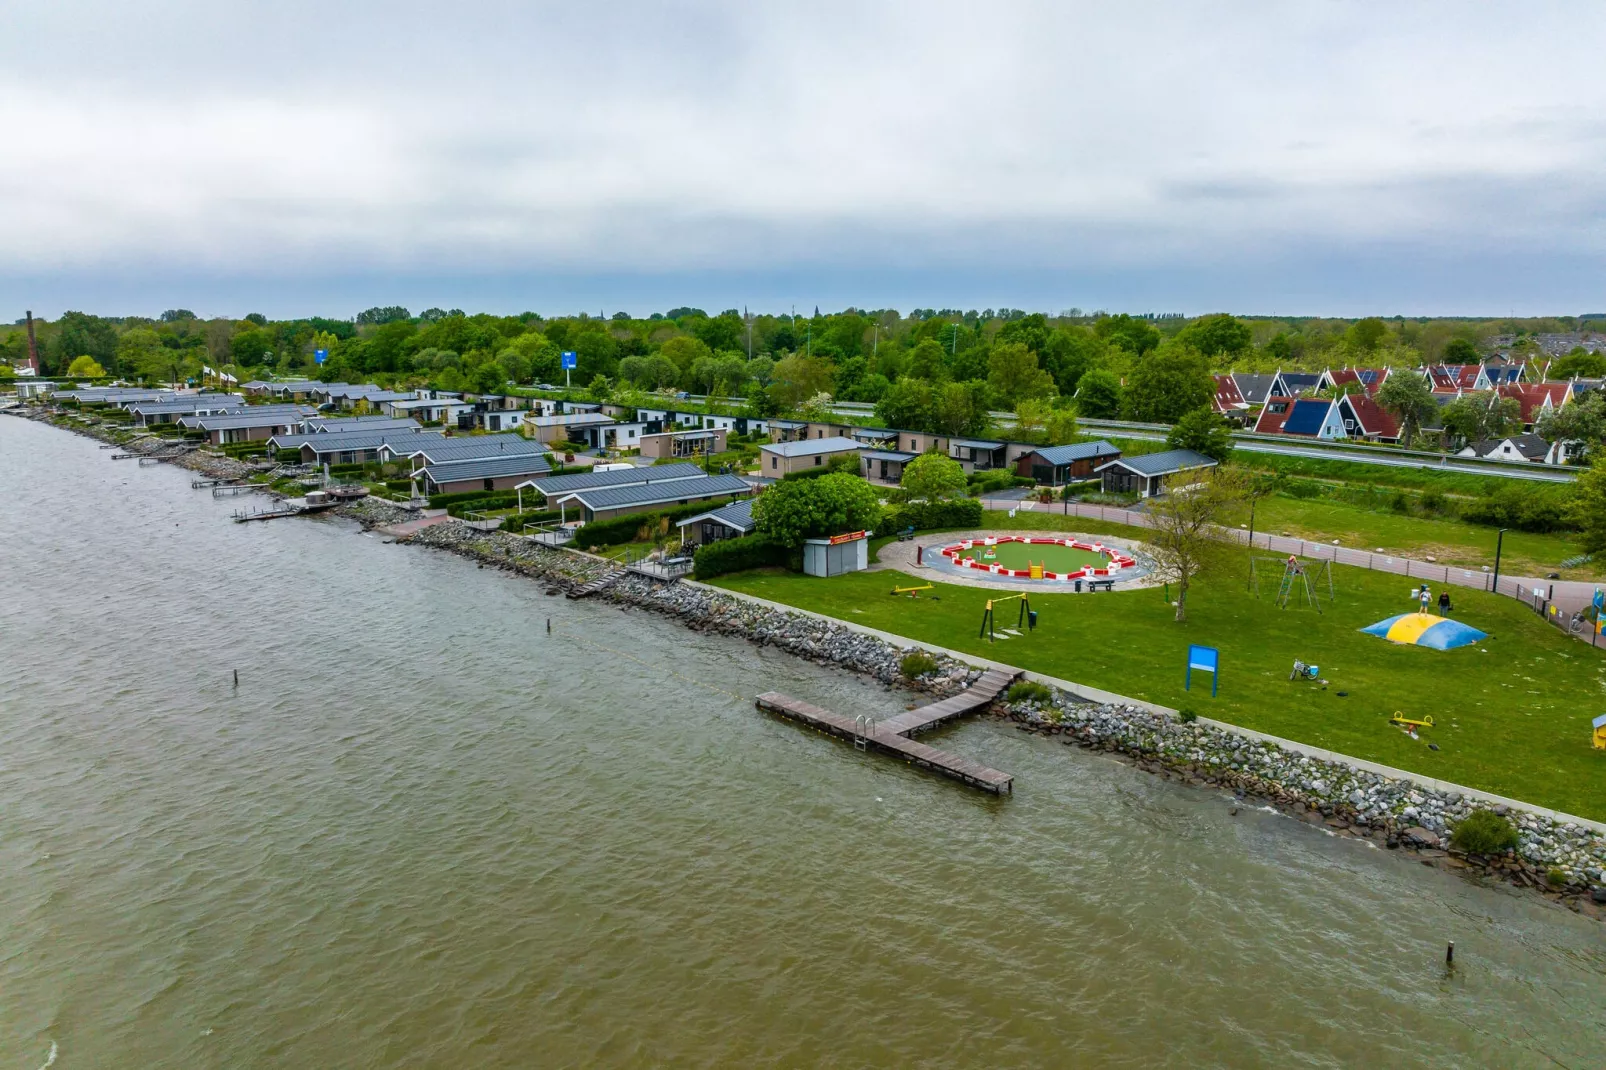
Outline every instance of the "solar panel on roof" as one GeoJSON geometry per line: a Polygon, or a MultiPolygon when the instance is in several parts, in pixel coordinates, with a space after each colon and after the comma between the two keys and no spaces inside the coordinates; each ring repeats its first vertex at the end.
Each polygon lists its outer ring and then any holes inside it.
{"type": "Polygon", "coordinates": [[[1324,401],[1301,400],[1296,402],[1283,427],[1285,433],[1294,434],[1317,435],[1324,424],[1330,402],[1324,401]]]}

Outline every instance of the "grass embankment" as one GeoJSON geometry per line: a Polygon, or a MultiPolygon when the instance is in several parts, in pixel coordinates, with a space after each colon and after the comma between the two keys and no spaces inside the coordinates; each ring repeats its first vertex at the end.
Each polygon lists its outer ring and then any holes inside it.
{"type": "MultiPolygon", "coordinates": [[[[1489,527],[1448,518],[1428,518],[1384,512],[1330,499],[1302,499],[1273,495],[1259,500],[1256,506],[1256,530],[1330,544],[1336,537],[1344,547],[1423,559],[1430,555],[1439,563],[1475,569],[1493,564],[1497,532],[1489,527]]],[[[1555,570],[1565,579],[1591,580],[1602,574],[1596,563],[1570,569],[1561,568],[1562,561],[1583,553],[1581,544],[1571,535],[1556,533],[1544,534],[1507,530],[1501,550],[1501,572],[1507,575],[1544,576],[1555,570]]]]}
{"type": "MultiPolygon", "coordinates": [[[[890,597],[896,572],[859,573],[826,580],[773,570],[736,574],[715,582],[730,589],[1176,708],[1186,705],[1230,723],[1592,818],[1606,819],[1606,754],[1590,747],[1590,721],[1606,702],[1606,655],[1564,636],[1513,600],[1455,587],[1455,616],[1494,637],[1476,646],[1448,652],[1394,645],[1359,632],[1359,628],[1410,609],[1403,577],[1335,567],[1339,601],[1320,615],[1310,608],[1280,610],[1246,590],[1244,573],[1223,574],[1200,583],[1190,595],[1189,621],[1179,624],[1157,588],[1109,594],[1033,594],[1040,621],[1036,632],[991,644],[976,636],[988,590],[938,583],[933,598],[890,597]],[[1220,697],[1211,700],[1208,676],[1183,691],[1184,659],[1190,642],[1221,649],[1220,697]],[[1430,713],[1438,724],[1415,742],[1386,722],[1396,710],[1417,718],[1430,713]],[[1330,687],[1288,681],[1295,658],[1318,664],[1330,687]]],[[[1038,515],[1038,527],[1058,529],[1038,515]]]]}

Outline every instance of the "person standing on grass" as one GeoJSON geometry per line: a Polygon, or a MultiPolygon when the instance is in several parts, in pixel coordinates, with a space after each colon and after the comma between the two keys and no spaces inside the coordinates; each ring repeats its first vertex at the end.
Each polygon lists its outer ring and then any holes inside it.
{"type": "Polygon", "coordinates": [[[1448,590],[1441,592],[1438,599],[1439,615],[1447,618],[1451,610],[1451,602],[1448,590]]]}

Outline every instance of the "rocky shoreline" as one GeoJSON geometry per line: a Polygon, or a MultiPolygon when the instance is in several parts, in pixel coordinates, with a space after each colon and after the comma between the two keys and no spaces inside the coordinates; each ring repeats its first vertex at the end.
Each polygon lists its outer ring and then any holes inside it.
{"type": "MultiPolygon", "coordinates": [[[[1184,721],[1131,705],[1094,705],[1058,688],[1047,688],[1033,699],[995,706],[996,714],[1022,729],[1114,756],[1154,775],[1233,793],[1237,805],[1269,807],[1340,836],[1365,839],[1430,865],[1509,883],[1595,918],[1606,918],[1606,836],[1585,827],[1502,806],[1492,808],[1512,822],[1520,838],[1517,849],[1490,858],[1465,854],[1450,846],[1450,829],[1476,807],[1473,799],[1393,779],[1342,763],[1317,759],[1213,725],[1184,721]]],[[[945,696],[966,686],[982,672],[959,660],[929,651],[938,668],[912,681],[902,676],[901,659],[919,647],[902,648],[844,625],[799,612],[785,612],[699,586],[655,581],[588,554],[544,546],[522,537],[474,529],[456,520],[424,528],[397,540],[453,553],[539,581],[550,595],[574,592],[591,583],[611,579],[594,597],[672,617],[693,630],[737,637],[866,675],[883,683],[945,696]]],[[[100,426],[51,423],[219,479],[245,479],[253,470],[238,461],[197,450],[174,451],[165,439],[144,447],[100,426]]],[[[371,529],[388,527],[417,517],[400,506],[370,498],[340,506],[334,511],[371,529]]]]}
{"type": "MultiPolygon", "coordinates": [[[[1049,688],[1049,701],[1023,701],[999,707],[997,716],[1014,721],[1021,729],[1063,738],[1065,744],[1110,753],[1153,775],[1233,792],[1240,805],[1267,806],[1340,836],[1365,839],[1431,865],[1505,881],[1591,916],[1606,919],[1606,837],[1585,827],[1502,806],[1492,808],[1512,822],[1521,840],[1516,850],[1492,857],[1469,855],[1450,847],[1450,829],[1476,807],[1475,799],[1436,791],[1336,762],[1320,760],[1210,724],[1185,722],[1132,705],[1093,705],[1057,688],[1049,688]]],[[[940,695],[953,693],[980,675],[980,669],[936,653],[937,671],[910,682],[901,676],[900,661],[910,650],[808,614],[785,612],[700,587],[626,574],[595,597],[673,617],[688,627],[778,647],[797,656],[863,673],[887,684],[911,686],[940,695]]],[[[407,541],[452,552],[545,581],[550,591],[575,590],[618,569],[591,556],[545,547],[518,537],[478,531],[458,522],[426,527],[407,541]]]]}

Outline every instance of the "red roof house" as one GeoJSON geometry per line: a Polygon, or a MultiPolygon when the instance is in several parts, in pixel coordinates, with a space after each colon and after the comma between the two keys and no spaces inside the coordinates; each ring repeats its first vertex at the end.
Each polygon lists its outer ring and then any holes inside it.
{"type": "Polygon", "coordinates": [[[1366,394],[1349,394],[1338,400],[1341,419],[1349,436],[1355,438],[1374,441],[1395,442],[1401,437],[1397,420],[1366,394]]]}
{"type": "Polygon", "coordinates": [[[1248,406],[1234,378],[1229,374],[1212,375],[1214,382],[1213,409],[1216,413],[1226,416],[1241,414],[1248,406]]]}

